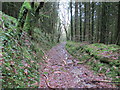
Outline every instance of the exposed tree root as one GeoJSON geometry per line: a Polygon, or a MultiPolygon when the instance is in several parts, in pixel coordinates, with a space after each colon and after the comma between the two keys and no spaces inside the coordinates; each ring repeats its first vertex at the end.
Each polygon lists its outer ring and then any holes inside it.
{"type": "Polygon", "coordinates": [[[44,74],[43,75],[47,78],[45,80],[47,87],[53,89],[51,88],[55,88],[54,87],[50,85],[48,79],[49,81],[48,77],[44,74]]]}
{"type": "Polygon", "coordinates": [[[100,83],[100,82],[107,83],[120,83],[120,82],[115,82],[114,80],[114,82],[106,80],[103,80],[99,81],[95,80],[90,82],[95,83],[97,83],[95,82],[100,83]]]}

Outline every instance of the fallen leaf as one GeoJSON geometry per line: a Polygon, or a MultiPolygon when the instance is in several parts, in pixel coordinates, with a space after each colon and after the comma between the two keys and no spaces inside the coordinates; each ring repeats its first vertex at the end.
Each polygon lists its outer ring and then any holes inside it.
{"type": "Polygon", "coordinates": [[[3,63],[0,63],[0,67],[2,64],[3,63]]]}
{"type": "Polygon", "coordinates": [[[32,60],[29,62],[34,63],[34,61],[32,60]]]}
{"type": "Polygon", "coordinates": [[[6,67],[7,70],[10,70],[10,68],[6,67]]]}
{"type": "Polygon", "coordinates": [[[3,55],[0,53],[0,57],[1,59],[3,55]]]}
{"type": "Polygon", "coordinates": [[[65,60],[63,60],[64,64],[66,65],[67,64],[65,60]]]}
{"type": "Polygon", "coordinates": [[[100,73],[101,74],[97,74],[100,76],[104,76],[104,74],[100,73]]]}
{"type": "Polygon", "coordinates": [[[30,84],[33,86],[38,86],[38,82],[34,82],[36,83],[30,84]]]}
{"type": "Polygon", "coordinates": [[[53,73],[62,73],[64,72],[56,71],[53,73]]]}
{"type": "Polygon", "coordinates": [[[23,65],[26,67],[30,67],[30,65],[26,63],[23,65]]]}
{"type": "Polygon", "coordinates": [[[26,77],[29,79],[31,79],[31,77],[26,77]]]}
{"type": "Polygon", "coordinates": [[[14,67],[14,70],[15,74],[19,74],[18,73],[14,67]]]}
{"type": "Polygon", "coordinates": [[[25,68],[24,72],[27,76],[28,74],[28,70],[26,69],[25,68]]]}
{"type": "Polygon", "coordinates": [[[11,65],[14,65],[15,62],[11,61],[11,63],[10,61],[11,65]]]}

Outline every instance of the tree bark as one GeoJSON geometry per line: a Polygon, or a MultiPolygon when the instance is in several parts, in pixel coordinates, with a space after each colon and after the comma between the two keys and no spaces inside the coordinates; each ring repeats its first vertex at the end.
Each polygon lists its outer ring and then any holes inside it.
{"type": "Polygon", "coordinates": [[[100,43],[105,43],[106,35],[106,3],[104,2],[102,2],[102,15],[101,26],[101,30],[100,39],[100,43]]]}
{"type": "Polygon", "coordinates": [[[82,8],[81,10],[82,3],[80,1],[79,6],[79,8],[80,12],[79,10],[80,14],[80,42],[82,42],[82,8]]]}
{"type": "Polygon", "coordinates": [[[72,2],[70,2],[70,9],[71,21],[71,39],[73,42],[73,23],[72,10],[72,2]]]}
{"type": "Polygon", "coordinates": [[[86,39],[86,3],[84,3],[84,26],[83,37],[83,41],[87,40],[86,39]]]}
{"type": "Polygon", "coordinates": [[[120,2],[119,0],[118,9],[118,22],[116,34],[115,37],[117,46],[118,45],[120,45],[120,2]]]}
{"type": "Polygon", "coordinates": [[[37,21],[36,17],[37,19],[39,14],[39,9],[41,9],[43,7],[44,3],[45,2],[40,2],[38,7],[36,8],[34,8],[34,2],[30,3],[31,2],[24,2],[20,11],[19,17],[18,20],[19,34],[20,36],[22,32],[22,30],[23,30],[27,31],[29,35],[32,35],[32,29],[31,29],[34,24],[32,23],[35,22],[37,21]],[[29,5],[29,9],[28,6],[24,6],[27,5],[29,5]],[[30,22],[32,21],[30,20],[36,20],[34,21],[30,22]],[[35,14],[35,16],[31,15],[34,14],[35,14]]]}
{"type": "Polygon", "coordinates": [[[94,2],[92,2],[92,26],[91,39],[91,43],[93,43],[94,33],[94,2]]]}

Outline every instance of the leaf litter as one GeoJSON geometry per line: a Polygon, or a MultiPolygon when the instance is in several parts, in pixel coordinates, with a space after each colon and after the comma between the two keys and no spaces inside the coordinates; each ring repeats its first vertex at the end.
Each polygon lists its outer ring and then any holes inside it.
{"type": "Polygon", "coordinates": [[[114,84],[108,83],[106,83],[111,81],[112,80],[104,75],[105,74],[99,75],[95,74],[94,71],[90,70],[88,66],[81,64],[78,63],[80,62],[79,60],[74,58],[69,54],[65,48],[65,43],[66,45],[65,41],[64,43],[59,44],[51,49],[47,54],[46,57],[47,57],[46,62],[48,62],[42,65],[42,69],[40,69],[41,73],[40,75],[40,79],[39,88],[115,88],[114,84]]]}

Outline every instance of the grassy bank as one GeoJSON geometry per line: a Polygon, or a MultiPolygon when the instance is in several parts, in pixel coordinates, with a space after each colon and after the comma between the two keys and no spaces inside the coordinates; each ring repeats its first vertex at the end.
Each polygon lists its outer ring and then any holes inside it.
{"type": "Polygon", "coordinates": [[[33,29],[34,35],[32,41],[30,37],[27,33],[28,32],[22,32],[22,34],[20,38],[18,35],[18,29],[16,25],[17,25],[17,20],[14,18],[10,16],[3,14],[5,13],[0,12],[1,17],[2,15],[2,20],[0,21],[2,29],[0,31],[0,38],[2,42],[2,59],[0,63],[2,67],[1,66],[2,72],[2,80],[1,78],[2,84],[2,88],[21,88],[34,87],[38,87],[39,77],[40,73],[39,71],[40,67],[39,63],[42,62],[44,62],[43,56],[47,50],[49,50],[55,43],[50,42],[49,38],[45,37],[43,33],[42,33],[40,29],[36,28],[33,29]]]}
{"type": "Polygon", "coordinates": [[[67,41],[66,48],[70,54],[74,56],[74,57],[79,59],[80,61],[79,65],[80,64],[86,64],[90,66],[92,70],[97,71],[95,72],[99,74],[103,75],[101,74],[107,75],[107,76],[112,78],[114,80],[112,81],[119,82],[120,82],[120,46],[114,45],[115,44],[107,45],[98,43],[92,44],[84,43],[68,42],[67,41]]]}

